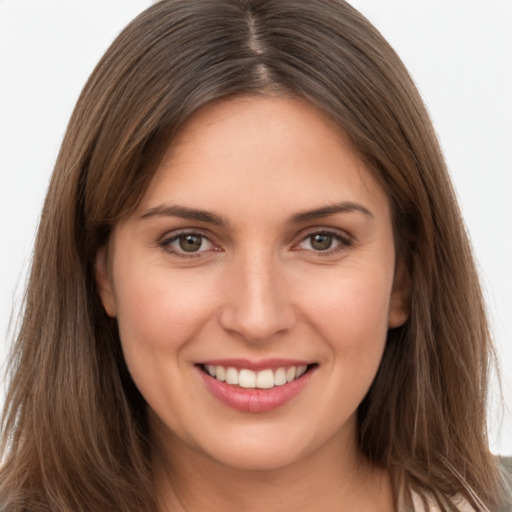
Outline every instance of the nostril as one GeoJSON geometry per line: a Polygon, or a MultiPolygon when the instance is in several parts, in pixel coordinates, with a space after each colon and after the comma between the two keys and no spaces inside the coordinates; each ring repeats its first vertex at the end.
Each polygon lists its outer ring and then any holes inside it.
{"type": "Polygon", "coordinates": [[[271,304],[262,305],[253,303],[249,304],[241,302],[225,308],[220,317],[220,322],[223,329],[229,332],[237,335],[247,341],[254,342],[266,342],[275,339],[275,336],[283,333],[287,331],[293,326],[294,320],[294,314],[290,311],[285,311],[285,307],[274,306],[271,304]]]}

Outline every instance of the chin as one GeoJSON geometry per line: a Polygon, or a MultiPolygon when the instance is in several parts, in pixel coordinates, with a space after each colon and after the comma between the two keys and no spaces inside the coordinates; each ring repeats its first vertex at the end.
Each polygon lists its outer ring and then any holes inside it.
{"type": "Polygon", "coordinates": [[[214,454],[210,454],[212,460],[223,466],[231,468],[238,471],[257,472],[263,472],[281,470],[288,467],[292,467],[296,463],[308,457],[308,454],[297,450],[290,446],[288,447],[282,446],[277,448],[271,442],[264,446],[258,445],[250,446],[244,445],[237,450],[236,445],[230,446],[228,450],[224,450],[214,454]]]}

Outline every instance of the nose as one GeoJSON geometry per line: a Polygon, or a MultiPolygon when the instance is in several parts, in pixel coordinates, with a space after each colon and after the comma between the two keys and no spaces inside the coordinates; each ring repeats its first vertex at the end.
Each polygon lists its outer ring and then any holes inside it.
{"type": "Polygon", "coordinates": [[[294,308],[289,296],[284,273],[277,262],[270,256],[254,256],[242,259],[232,266],[225,277],[223,285],[223,291],[225,298],[220,315],[220,323],[225,330],[242,338],[247,341],[260,343],[272,340],[278,335],[289,331],[296,321],[294,308]]]}

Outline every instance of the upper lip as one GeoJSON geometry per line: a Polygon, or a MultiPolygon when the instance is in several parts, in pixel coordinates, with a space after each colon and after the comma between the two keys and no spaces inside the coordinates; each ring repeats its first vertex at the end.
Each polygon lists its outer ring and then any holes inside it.
{"type": "Polygon", "coordinates": [[[240,358],[231,358],[227,359],[210,359],[199,362],[198,365],[208,365],[215,366],[232,367],[238,369],[247,369],[255,371],[259,371],[267,369],[277,370],[279,368],[287,368],[295,366],[307,366],[314,363],[312,361],[283,358],[273,358],[258,360],[252,360],[240,358]]]}

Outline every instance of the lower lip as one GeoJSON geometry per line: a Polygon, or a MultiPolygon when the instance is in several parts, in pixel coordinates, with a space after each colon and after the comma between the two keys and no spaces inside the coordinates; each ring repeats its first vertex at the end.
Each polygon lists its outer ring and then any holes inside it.
{"type": "Polygon", "coordinates": [[[202,369],[197,368],[210,392],[223,403],[235,409],[242,411],[255,413],[272,411],[286,404],[299,394],[309,381],[314,369],[311,369],[299,378],[289,383],[268,389],[250,388],[243,388],[237,385],[230,385],[216,379],[205,373],[202,369]]]}

